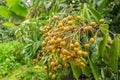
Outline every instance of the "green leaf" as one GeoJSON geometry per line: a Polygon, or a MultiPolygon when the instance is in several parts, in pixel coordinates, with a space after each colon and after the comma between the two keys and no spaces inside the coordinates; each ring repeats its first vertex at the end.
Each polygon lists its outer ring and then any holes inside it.
{"type": "Polygon", "coordinates": [[[99,5],[98,6],[98,11],[102,11],[103,9],[106,5],[108,1],[106,0],[101,0],[99,5]]]}
{"type": "Polygon", "coordinates": [[[86,75],[88,77],[92,76],[91,75],[90,69],[87,65],[85,68],[81,67],[82,73],[86,75]]]}
{"type": "Polygon", "coordinates": [[[78,80],[80,75],[81,75],[81,70],[80,66],[76,66],[72,60],[70,63],[73,74],[76,79],[77,80],[78,80]]]}
{"type": "Polygon", "coordinates": [[[7,8],[8,7],[0,6],[0,14],[2,17],[9,18],[10,12],[7,8]]]}
{"type": "Polygon", "coordinates": [[[106,53],[104,53],[108,39],[109,35],[107,31],[109,26],[106,24],[102,24],[101,26],[100,24],[100,28],[102,35],[103,33],[103,40],[100,42],[98,50],[99,56],[100,57],[104,57],[102,56],[106,53]]]}
{"type": "Polygon", "coordinates": [[[84,20],[88,20],[86,21],[91,20],[90,15],[88,11],[88,9],[87,4],[84,4],[83,9],[84,20]]]}
{"type": "Polygon", "coordinates": [[[118,56],[120,57],[120,34],[118,34],[119,44],[119,52],[118,56]]]}
{"type": "Polygon", "coordinates": [[[105,69],[103,68],[101,68],[101,76],[104,80],[105,78],[105,69]]]}
{"type": "Polygon", "coordinates": [[[102,24],[100,25],[100,29],[102,33],[102,34],[106,35],[108,31],[109,25],[107,24],[102,24]]]}
{"type": "Polygon", "coordinates": [[[99,56],[97,52],[92,52],[91,56],[91,60],[95,63],[97,63],[99,56]]]}
{"type": "Polygon", "coordinates": [[[24,17],[27,15],[28,11],[26,7],[24,6],[19,5],[21,4],[17,4],[13,6],[9,9],[18,15],[24,17]]]}
{"type": "Polygon", "coordinates": [[[95,79],[95,80],[99,80],[100,78],[99,72],[97,67],[96,66],[90,59],[91,58],[88,58],[89,64],[92,71],[93,75],[95,79]]]}
{"type": "Polygon", "coordinates": [[[93,8],[89,6],[88,9],[91,15],[95,18],[96,22],[100,22],[99,21],[102,17],[100,13],[96,10],[93,8]]]}
{"type": "Polygon", "coordinates": [[[119,46],[120,44],[118,36],[117,35],[113,41],[113,43],[111,47],[111,54],[110,58],[112,59],[110,61],[111,69],[115,72],[119,71],[118,70],[118,56],[120,49],[119,51],[119,46]]]}
{"type": "Polygon", "coordinates": [[[110,47],[108,46],[106,46],[104,51],[104,55],[103,53],[102,56],[104,63],[109,64],[110,58],[110,47]]]}
{"type": "Polygon", "coordinates": [[[19,4],[21,0],[7,0],[7,6],[11,7],[12,6],[17,4],[18,5],[19,4]]]}

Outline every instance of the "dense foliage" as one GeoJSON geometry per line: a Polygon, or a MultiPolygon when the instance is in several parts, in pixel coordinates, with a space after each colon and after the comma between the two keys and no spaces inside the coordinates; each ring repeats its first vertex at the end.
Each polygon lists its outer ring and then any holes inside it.
{"type": "Polygon", "coordinates": [[[119,27],[120,9],[119,11],[120,5],[120,0],[0,0],[0,79],[7,80],[65,80],[120,80],[120,31],[119,27]]]}

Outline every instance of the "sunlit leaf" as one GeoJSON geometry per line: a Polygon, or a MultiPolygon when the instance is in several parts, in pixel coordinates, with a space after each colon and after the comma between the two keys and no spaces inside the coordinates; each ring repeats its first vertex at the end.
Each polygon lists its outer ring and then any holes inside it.
{"type": "Polygon", "coordinates": [[[9,18],[10,14],[10,11],[6,8],[8,7],[0,6],[0,14],[2,17],[9,18]]]}
{"type": "Polygon", "coordinates": [[[21,4],[17,4],[13,6],[9,9],[18,15],[21,16],[25,17],[26,16],[28,12],[26,7],[24,6],[19,5],[21,4]]]}
{"type": "Polygon", "coordinates": [[[19,4],[21,0],[7,0],[7,6],[11,7],[12,6],[17,4],[18,5],[19,4]]]}
{"type": "Polygon", "coordinates": [[[1,25],[5,26],[12,27],[15,25],[12,23],[8,22],[5,22],[1,25]]]}

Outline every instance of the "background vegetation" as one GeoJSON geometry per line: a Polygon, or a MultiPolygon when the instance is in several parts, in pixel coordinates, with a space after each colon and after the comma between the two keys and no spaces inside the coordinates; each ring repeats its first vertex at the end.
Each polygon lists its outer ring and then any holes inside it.
{"type": "MultiPolygon", "coordinates": [[[[15,80],[13,79],[22,80],[60,80],[64,79],[71,80],[84,80],[82,79],[89,80],[119,80],[120,78],[120,27],[119,21],[120,17],[120,1],[118,0],[0,0],[0,79],[7,80],[15,80]],[[51,55],[50,52],[43,51],[43,47],[42,44],[45,40],[45,36],[44,35],[48,32],[44,32],[43,29],[47,26],[51,26],[50,24],[52,23],[53,27],[55,27],[55,24],[61,22],[59,21],[64,18],[70,15],[71,15],[75,18],[80,15],[80,23],[76,21],[72,24],[81,26],[82,22],[85,22],[87,26],[92,22],[96,22],[98,24],[96,28],[93,28],[97,31],[102,35],[97,34],[96,42],[94,45],[90,45],[90,48],[88,52],[89,53],[88,57],[84,58],[84,61],[87,67],[85,68],[81,67],[79,68],[74,65],[74,63],[69,63],[70,68],[66,69],[63,67],[60,70],[56,71],[52,71],[56,76],[51,77],[48,72],[52,70],[51,69],[46,71],[46,69],[49,69],[48,65],[46,68],[47,61],[48,63],[48,59],[51,55]],[[59,20],[53,20],[54,16],[58,16],[60,20],[59,20]],[[100,25],[100,19],[104,19],[104,23],[101,23],[104,25],[100,25]],[[98,26],[102,26],[102,28],[98,29],[98,26]],[[113,43],[109,43],[110,40],[113,43]],[[95,50],[93,49],[95,46],[95,50]],[[100,54],[98,57],[98,53],[100,54]],[[80,71],[77,70],[79,69],[80,71]]],[[[82,41],[83,44],[87,43],[86,42],[86,36],[89,41],[91,34],[87,35],[83,33],[80,34],[84,37],[81,37],[82,41]]],[[[64,67],[65,64],[59,61],[64,67]]],[[[83,46],[82,45],[82,50],[84,50],[83,46]]],[[[53,29],[52,27],[53,32],[54,34],[54,28],[53,29]]],[[[56,55],[52,57],[56,58],[56,55]]]]}

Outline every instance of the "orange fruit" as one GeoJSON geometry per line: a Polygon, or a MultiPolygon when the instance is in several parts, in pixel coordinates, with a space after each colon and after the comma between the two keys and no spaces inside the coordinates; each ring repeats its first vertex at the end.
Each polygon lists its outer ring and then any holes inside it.
{"type": "Polygon", "coordinates": [[[53,20],[58,20],[60,18],[58,16],[54,15],[53,18],[53,20]]]}
{"type": "Polygon", "coordinates": [[[75,47],[73,43],[70,43],[70,48],[73,49],[75,47]]]}
{"type": "Polygon", "coordinates": [[[95,41],[95,39],[94,38],[90,38],[90,43],[94,43],[95,41]]]}
{"type": "Polygon", "coordinates": [[[53,73],[52,78],[55,79],[56,77],[55,73],[54,75],[53,73]]]}
{"type": "Polygon", "coordinates": [[[104,23],[104,19],[100,19],[99,21],[101,25],[102,24],[104,23]]]}
{"type": "Polygon", "coordinates": [[[88,49],[90,46],[90,45],[86,43],[85,45],[84,43],[84,48],[88,49]]]}
{"type": "Polygon", "coordinates": [[[68,21],[68,25],[72,25],[73,23],[73,21],[68,21]]]}
{"type": "Polygon", "coordinates": [[[76,41],[74,44],[75,47],[79,47],[80,45],[80,43],[76,41]]]}
{"type": "Polygon", "coordinates": [[[73,16],[69,15],[68,14],[68,18],[67,16],[68,20],[72,20],[73,18],[73,16]]]}
{"type": "Polygon", "coordinates": [[[81,19],[81,16],[77,16],[76,19],[79,20],[81,19]]]}
{"type": "Polygon", "coordinates": [[[84,52],[86,51],[82,52],[83,56],[87,57],[88,56],[88,52],[84,52]]]}
{"type": "Polygon", "coordinates": [[[92,22],[89,24],[93,27],[96,26],[96,22],[92,22]]]}

